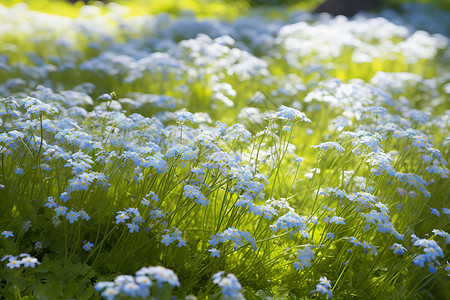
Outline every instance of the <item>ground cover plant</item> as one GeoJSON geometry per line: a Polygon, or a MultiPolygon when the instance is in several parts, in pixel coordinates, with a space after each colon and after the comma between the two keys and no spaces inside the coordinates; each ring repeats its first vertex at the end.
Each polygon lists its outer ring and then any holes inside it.
{"type": "Polygon", "coordinates": [[[450,30],[448,13],[428,4],[403,4],[401,13],[390,10],[360,14],[350,19],[285,10],[275,15],[255,8],[232,20],[198,19],[193,13],[140,15],[119,4],[78,6],[58,15],[34,11],[22,4],[0,7],[0,246],[0,295],[7,299],[221,299],[445,299],[450,297],[449,233],[450,86],[448,35],[450,30]]]}

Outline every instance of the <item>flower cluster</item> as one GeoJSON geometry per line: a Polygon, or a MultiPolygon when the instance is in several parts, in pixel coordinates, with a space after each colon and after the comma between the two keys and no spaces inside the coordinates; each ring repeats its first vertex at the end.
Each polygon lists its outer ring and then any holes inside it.
{"type": "Polygon", "coordinates": [[[232,227],[231,227],[220,233],[218,233],[212,236],[208,242],[210,245],[215,246],[219,244],[224,243],[231,240],[233,244],[233,248],[236,250],[237,248],[245,245],[245,242],[250,244],[255,252],[257,249],[256,242],[254,238],[247,232],[238,230],[232,227]]]}
{"type": "Polygon", "coordinates": [[[301,236],[309,238],[308,229],[309,231],[307,224],[308,218],[299,215],[292,211],[291,211],[278,218],[276,222],[270,226],[271,230],[275,232],[279,230],[291,231],[291,236],[299,232],[301,236]]]}
{"type": "Polygon", "coordinates": [[[307,246],[302,249],[298,249],[298,254],[297,259],[300,261],[295,261],[293,267],[298,270],[299,270],[310,267],[311,265],[312,259],[313,261],[315,257],[314,255],[313,246],[307,246]]]}
{"type": "Polygon", "coordinates": [[[2,258],[1,261],[9,260],[6,266],[11,269],[23,267],[28,268],[28,267],[35,268],[35,266],[40,264],[40,263],[36,258],[32,257],[29,254],[23,253],[19,255],[19,257],[11,255],[7,255],[2,258]]]}
{"type": "Polygon", "coordinates": [[[171,234],[167,234],[162,236],[162,238],[161,243],[162,243],[166,246],[176,241],[178,241],[178,247],[186,246],[186,241],[181,237],[182,233],[179,229],[174,227],[172,228],[173,232],[171,234]]]}
{"type": "Polygon", "coordinates": [[[151,295],[151,289],[153,285],[153,279],[158,283],[159,288],[163,287],[164,283],[168,283],[172,288],[180,286],[178,278],[172,270],[159,266],[156,267],[144,267],[137,271],[136,276],[122,275],[117,276],[113,282],[105,281],[97,282],[94,287],[97,292],[101,292],[101,296],[109,300],[115,299],[116,296],[125,295],[134,298],[138,297],[145,298],[151,295]]]}
{"type": "MultiPolygon", "coordinates": [[[[448,155],[450,115],[448,71],[437,64],[448,65],[449,13],[423,4],[401,4],[401,14],[391,10],[360,14],[355,18],[301,12],[274,19],[253,8],[244,18],[199,19],[191,12],[136,16],[136,10],[112,2],[103,6],[89,5],[66,10],[72,17],[61,17],[33,11],[23,4],[0,6],[0,147],[1,249],[29,249],[36,258],[27,254],[3,256],[6,266],[0,273],[5,299],[17,292],[14,280],[2,280],[14,273],[21,295],[27,297],[53,290],[21,284],[31,271],[37,283],[72,277],[81,285],[95,278],[117,278],[113,282],[99,281],[94,287],[105,298],[165,298],[181,283],[173,271],[160,267],[143,268],[133,276],[126,275],[144,253],[146,264],[173,266],[184,286],[175,296],[198,292],[201,298],[211,298],[214,287],[204,279],[212,276],[225,298],[243,298],[243,290],[234,272],[258,297],[305,298],[320,277],[310,296],[330,299],[334,295],[368,298],[403,296],[398,287],[408,287],[409,298],[420,298],[421,275],[413,265],[426,266],[440,277],[450,238],[446,224],[450,209],[444,207],[449,185],[448,155]],[[426,239],[403,240],[406,234],[432,231],[433,236],[426,239]],[[30,270],[40,263],[58,276],[30,270]],[[390,265],[389,276],[373,277],[390,265]],[[316,273],[324,269],[334,283],[316,273]],[[361,273],[365,275],[355,282],[350,276],[361,273]],[[281,280],[300,276],[301,281],[281,280]],[[392,288],[392,277],[398,284],[392,288]]],[[[214,7],[214,11],[238,11],[243,6],[204,2],[200,10],[207,15],[207,7],[214,7]]],[[[92,298],[93,289],[63,289],[65,298],[92,298]]]]}
{"type": "Polygon", "coordinates": [[[225,272],[224,271],[220,271],[220,272],[214,274],[212,278],[213,278],[213,283],[217,284],[222,289],[221,291],[223,295],[226,299],[244,299],[244,297],[242,293],[241,294],[242,287],[238,280],[236,276],[230,273],[229,273],[225,276],[223,276],[225,272]]]}
{"type": "MultiPolygon", "coordinates": [[[[366,241],[361,242],[357,239],[354,237],[344,237],[344,239],[348,240],[351,244],[352,247],[356,247],[360,246],[363,248],[363,252],[365,253],[369,253],[371,255],[377,255],[378,253],[378,248],[370,244],[366,241]]],[[[352,249],[347,250],[351,253],[352,251],[353,253],[352,249]]]]}
{"type": "Polygon", "coordinates": [[[415,265],[422,267],[426,264],[429,266],[428,270],[432,273],[436,273],[436,265],[439,266],[441,265],[437,259],[439,257],[444,257],[444,253],[440,246],[433,240],[421,239],[416,236],[417,235],[411,234],[413,245],[423,250],[423,254],[416,255],[413,261],[415,265]]]}
{"type": "Polygon", "coordinates": [[[208,205],[209,203],[208,199],[205,197],[197,186],[189,185],[185,185],[184,187],[184,191],[183,195],[188,198],[190,199],[194,199],[194,200],[196,204],[200,204],[203,206],[208,205]]]}
{"type": "Polygon", "coordinates": [[[327,299],[332,299],[332,290],[331,283],[327,278],[322,276],[319,281],[321,281],[316,285],[316,289],[311,291],[311,294],[318,293],[319,293],[322,295],[327,295],[327,299]]]}
{"type": "Polygon", "coordinates": [[[138,209],[136,208],[128,208],[124,211],[120,211],[116,212],[117,216],[116,217],[116,224],[122,223],[126,224],[128,228],[130,233],[137,232],[138,232],[140,228],[139,225],[143,223],[144,223],[145,220],[141,215],[138,209]],[[126,220],[129,220],[127,224],[126,220]]]}
{"type": "Polygon", "coordinates": [[[278,108],[278,110],[276,114],[275,113],[276,118],[286,121],[294,121],[298,120],[306,122],[311,123],[311,120],[306,117],[304,113],[294,108],[288,107],[287,107],[283,105],[278,108]]]}
{"type": "Polygon", "coordinates": [[[336,150],[342,155],[344,154],[345,150],[339,143],[335,142],[325,142],[318,145],[313,145],[312,148],[317,149],[324,151],[325,151],[331,148],[336,150]]]}

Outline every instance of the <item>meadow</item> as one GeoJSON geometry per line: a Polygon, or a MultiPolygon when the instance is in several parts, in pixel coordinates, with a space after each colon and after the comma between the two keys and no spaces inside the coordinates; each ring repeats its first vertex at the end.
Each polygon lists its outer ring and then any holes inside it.
{"type": "Polygon", "coordinates": [[[317,15],[286,8],[252,8],[214,3],[201,5],[185,0],[186,7],[166,6],[139,12],[138,1],[130,1],[129,6],[113,3],[82,6],[57,3],[51,10],[41,8],[48,0],[41,0],[29,5],[13,2],[0,6],[0,298],[9,299],[332,299],[449,299],[450,187],[448,164],[450,157],[450,13],[430,4],[404,3],[398,11],[385,9],[376,13],[361,13],[352,18],[317,15]]]}

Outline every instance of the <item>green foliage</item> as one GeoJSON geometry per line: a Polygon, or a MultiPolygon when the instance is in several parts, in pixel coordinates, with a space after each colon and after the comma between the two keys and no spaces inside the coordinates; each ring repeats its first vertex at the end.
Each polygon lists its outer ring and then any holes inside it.
{"type": "MultiPolygon", "coordinates": [[[[0,238],[0,257],[28,253],[41,263],[33,267],[10,268],[8,256],[0,264],[0,289],[2,297],[24,299],[100,299],[93,285],[151,266],[163,266],[175,271],[181,287],[153,284],[152,293],[156,299],[183,298],[191,294],[201,299],[215,299],[221,291],[211,278],[220,271],[236,274],[246,299],[325,299],[316,286],[325,276],[336,299],[446,299],[450,293],[447,276],[448,243],[432,229],[450,230],[446,212],[450,193],[447,164],[450,158],[448,111],[448,49],[440,36],[410,34],[389,22],[377,18],[370,23],[387,29],[387,35],[371,35],[373,29],[345,19],[284,24],[272,32],[260,27],[279,26],[271,18],[241,31],[243,23],[202,23],[184,16],[180,19],[130,17],[148,12],[168,12],[179,16],[186,7],[206,16],[238,14],[241,7],[212,2],[170,1],[137,11],[140,1],[130,3],[130,15],[114,15],[106,5],[78,17],[81,7],[54,2],[66,18],[36,14],[26,9],[0,7],[3,16],[12,16],[4,22],[16,30],[0,32],[0,99],[0,200],[0,231],[13,231],[14,236],[0,238]],[[236,43],[191,33],[188,29],[212,30],[212,25],[235,36],[236,43]],[[430,248],[442,250],[444,254],[419,267],[416,258],[430,248]],[[209,201],[205,204],[184,190],[191,185],[209,201]],[[234,228],[247,237],[239,242],[225,238],[234,228]],[[394,254],[393,243],[400,243],[408,250],[401,254],[394,254]],[[74,215],[82,210],[90,217],[71,219],[70,210],[74,215]],[[336,45],[338,32],[349,39],[336,45]],[[221,257],[212,257],[211,247],[218,248],[221,257]],[[164,236],[178,234],[167,246],[164,236]],[[294,218],[286,223],[276,221],[286,215],[294,218]],[[302,251],[314,251],[312,260],[302,251]],[[128,217],[122,224],[120,214],[128,217]]],[[[42,9],[49,1],[35,1],[29,9],[42,9]]]]}

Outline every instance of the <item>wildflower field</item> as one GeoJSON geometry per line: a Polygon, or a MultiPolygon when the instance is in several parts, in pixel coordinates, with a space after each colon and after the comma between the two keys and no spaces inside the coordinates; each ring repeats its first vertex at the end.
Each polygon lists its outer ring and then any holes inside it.
{"type": "Polygon", "coordinates": [[[177,9],[159,8],[154,11],[140,11],[135,0],[127,6],[114,3],[83,6],[40,0],[29,6],[12,0],[0,5],[0,299],[332,299],[450,299],[450,185],[448,165],[450,158],[450,12],[429,4],[406,3],[393,10],[360,13],[353,17],[321,15],[280,7],[252,8],[214,3],[177,9]]]}

